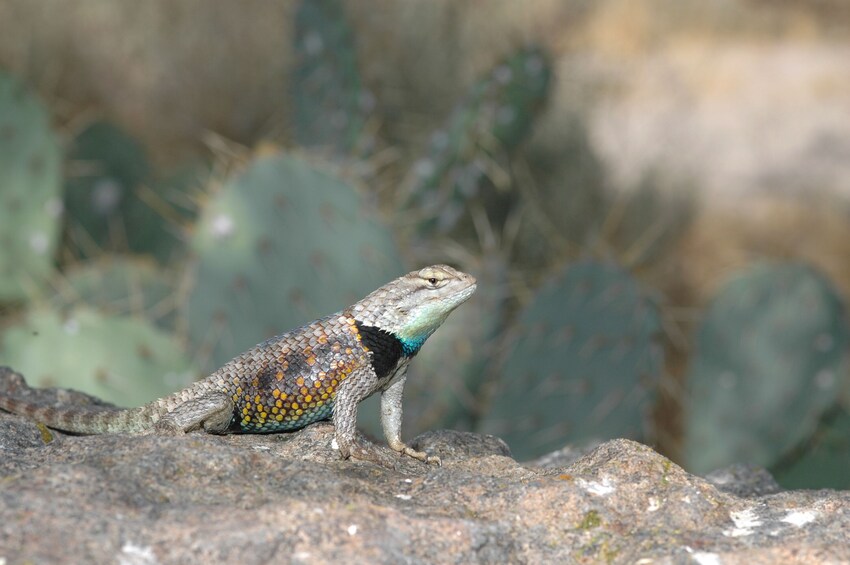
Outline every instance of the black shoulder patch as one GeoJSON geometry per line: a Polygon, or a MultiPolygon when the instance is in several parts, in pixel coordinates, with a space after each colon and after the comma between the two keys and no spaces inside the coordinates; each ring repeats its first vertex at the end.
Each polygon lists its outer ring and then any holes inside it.
{"type": "Polygon", "coordinates": [[[356,321],[357,328],[361,337],[361,343],[372,352],[371,362],[372,367],[379,379],[385,378],[396,367],[398,360],[404,355],[403,346],[400,340],[391,333],[377,327],[364,325],[356,321]]]}

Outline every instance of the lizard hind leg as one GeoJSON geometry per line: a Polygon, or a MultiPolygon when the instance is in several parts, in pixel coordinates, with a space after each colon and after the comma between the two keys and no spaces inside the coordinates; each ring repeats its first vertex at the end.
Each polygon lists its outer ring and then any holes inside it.
{"type": "Polygon", "coordinates": [[[229,430],[233,414],[234,405],[232,399],[224,393],[216,392],[211,392],[183,402],[162,416],[154,426],[154,433],[165,435],[179,435],[198,430],[213,434],[223,434],[229,430]]]}
{"type": "Polygon", "coordinates": [[[374,371],[370,370],[361,370],[350,375],[339,390],[334,402],[333,411],[333,421],[335,429],[335,439],[341,458],[346,459],[353,457],[357,459],[370,460],[374,459],[370,452],[373,451],[374,446],[364,444],[358,439],[356,430],[357,410],[358,403],[369,395],[376,388],[377,378],[374,371]]]}

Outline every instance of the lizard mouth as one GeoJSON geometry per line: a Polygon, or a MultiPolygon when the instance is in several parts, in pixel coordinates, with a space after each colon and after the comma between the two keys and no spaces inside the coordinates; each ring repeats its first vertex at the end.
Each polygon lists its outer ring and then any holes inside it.
{"type": "Polygon", "coordinates": [[[457,291],[449,296],[448,299],[456,305],[458,305],[466,301],[474,293],[477,288],[477,284],[474,282],[466,287],[457,291]]]}

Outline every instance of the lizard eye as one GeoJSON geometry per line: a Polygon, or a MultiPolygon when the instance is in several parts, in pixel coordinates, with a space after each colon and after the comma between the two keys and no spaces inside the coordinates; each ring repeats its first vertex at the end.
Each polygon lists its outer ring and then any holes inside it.
{"type": "Polygon", "coordinates": [[[434,277],[430,277],[428,280],[428,281],[430,285],[435,286],[437,283],[437,279],[434,277]]]}

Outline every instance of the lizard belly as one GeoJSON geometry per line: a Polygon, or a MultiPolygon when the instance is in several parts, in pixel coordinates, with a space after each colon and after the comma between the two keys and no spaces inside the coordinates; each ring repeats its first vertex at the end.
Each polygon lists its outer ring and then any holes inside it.
{"type": "MultiPolygon", "coordinates": [[[[333,400],[330,399],[319,406],[305,409],[291,409],[292,415],[284,415],[281,420],[276,419],[278,414],[273,414],[263,418],[260,413],[246,422],[243,417],[237,420],[238,426],[237,430],[246,433],[271,433],[297,430],[315,422],[331,419],[333,414],[333,400]]],[[[234,414],[234,420],[242,414],[234,414]]],[[[279,414],[285,414],[279,410],[279,414]]]]}

